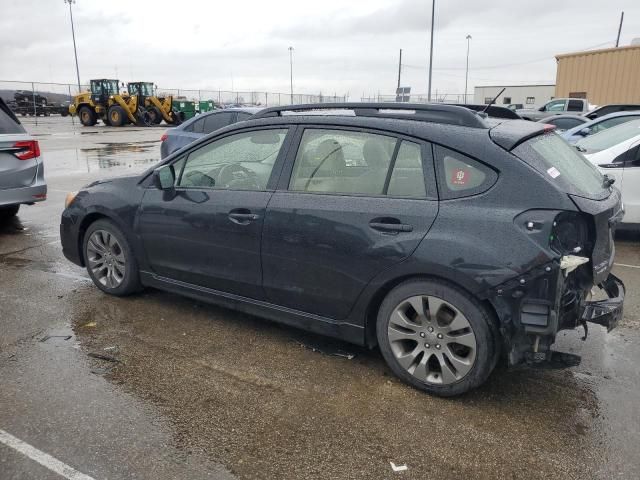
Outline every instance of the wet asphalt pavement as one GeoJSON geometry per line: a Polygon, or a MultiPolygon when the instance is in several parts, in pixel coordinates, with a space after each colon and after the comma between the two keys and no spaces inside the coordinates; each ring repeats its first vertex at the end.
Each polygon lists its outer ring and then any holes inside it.
{"type": "MultiPolygon", "coordinates": [[[[640,236],[618,235],[615,272],[627,285],[626,318],[612,334],[594,325],[586,341],[580,341],[582,331],[562,332],[555,349],[583,355],[581,366],[561,371],[506,370],[499,367],[484,387],[460,398],[447,400],[431,397],[402,384],[388,370],[378,352],[328,340],[258,318],[153,290],[128,298],[107,297],[93,286],[84,270],[67,262],[60,251],[58,225],[65,194],[95,179],[143,171],[158,160],[161,128],[85,128],[58,117],[24,121],[28,131],[37,134],[45,160],[49,197],[46,202],[22,208],[17,219],[0,226],[0,432],[5,431],[94,479],[275,479],[572,478],[640,478],[640,301],[636,294],[640,281],[640,236]],[[393,472],[390,463],[408,466],[406,471],[393,472]]],[[[50,479],[63,478],[0,442],[0,479],[50,479]]]]}

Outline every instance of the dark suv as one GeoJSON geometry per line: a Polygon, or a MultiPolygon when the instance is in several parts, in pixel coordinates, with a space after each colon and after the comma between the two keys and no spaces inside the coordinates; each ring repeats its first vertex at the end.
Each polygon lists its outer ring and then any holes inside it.
{"type": "Polygon", "coordinates": [[[403,381],[440,396],[456,395],[484,383],[501,356],[509,365],[556,363],[557,354],[550,349],[558,331],[593,322],[613,328],[622,314],[624,287],[610,272],[614,257],[613,229],[622,216],[620,193],[584,158],[546,125],[518,120],[491,120],[460,106],[395,104],[325,104],[265,109],[252,119],[214,132],[172,155],[143,175],[95,182],[69,198],[60,227],[65,257],[86,268],[98,288],[113,295],[126,295],[150,286],[208,301],[370,347],[378,345],[389,366],[403,381]],[[609,299],[591,300],[592,286],[599,286],[609,299]]]}

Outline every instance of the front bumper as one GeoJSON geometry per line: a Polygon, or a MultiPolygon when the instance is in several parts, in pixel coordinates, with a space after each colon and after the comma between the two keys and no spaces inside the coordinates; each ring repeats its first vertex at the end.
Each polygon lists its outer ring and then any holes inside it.
{"type": "Polygon", "coordinates": [[[583,321],[600,325],[605,326],[609,332],[617,326],[623,315],[623,305],[626,291],[623,282],[613,274],[609,274],[606,280],[601,284],[601,288],[606,292],[608,298],[603,300],[593,301],[586,302],[584,311],[582,317],[583,321]]]}

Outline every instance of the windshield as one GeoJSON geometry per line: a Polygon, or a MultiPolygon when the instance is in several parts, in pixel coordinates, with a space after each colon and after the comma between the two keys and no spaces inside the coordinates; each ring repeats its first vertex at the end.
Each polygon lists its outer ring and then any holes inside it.
{"type": "Polygon", "coordinates": [[[555,133],[549,133],[532,138],[517,147],[511,152],[532,166],[565,192],[584,197],[601,199],[608,196],[608,191],[604,186],[604,178],[597,168],[593,165],[578,151],[555,133]]]}
{"type": "Polygon", "coordinates": [[[576,148],[582,152],[587,153],[593,153],[610,148],[631,138],[640,135],[640,119],[632,120],[622,124],[602,131],[587,137],[575,143],[576,148]]]}
{"type": "Polygon", "coordinates": [[[130,94],[133,95],[152,96],[153,92],[151,91],[153,90],[152,83],[128,83],[128,89],[130,94]]]}

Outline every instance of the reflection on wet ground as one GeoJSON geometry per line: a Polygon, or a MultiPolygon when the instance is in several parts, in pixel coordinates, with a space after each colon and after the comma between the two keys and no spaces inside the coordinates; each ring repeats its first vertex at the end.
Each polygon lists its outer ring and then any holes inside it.
{"type": "Polygon", "coordinates": [[[111,142],[99,143],[95,146],[70,150],[54,150],[46,153],[46,174],[47,178],[63,175],[73,172],[91,173],[97,170],[117,170],[122,174],[122,168],[138,171],[160,160],[158,150],[159,140],[119,143],[111,142]]]}

